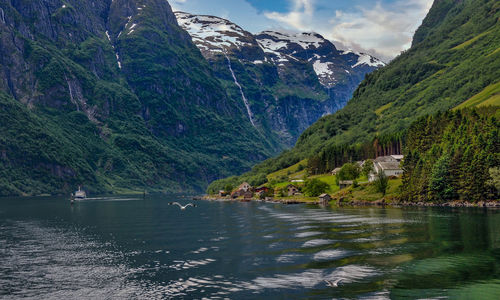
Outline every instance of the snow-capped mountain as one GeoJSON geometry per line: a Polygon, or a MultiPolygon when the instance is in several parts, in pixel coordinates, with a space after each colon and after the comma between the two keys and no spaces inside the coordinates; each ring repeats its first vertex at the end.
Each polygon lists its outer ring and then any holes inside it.
{"type": "Polygon", "coordinates": [[[358,72],[357,69],[370,69],[369,71],[385,65],[383,62],[369,55],[350,51],[340,51],[328,40],[319,34],[315,33],[296,33],[269,31],[265,31],[256,36],[257,41],[266,54],[280,67],[298,60],[306,61],[311,64],[321,84],[329,89],[334,86],[342,80],[358,72]]]}
{"type": "Polygon", "coordinates": [[[197,15],[181,12],[175,12],[178,22],[192,37],[193,41],[198,47],[204,56],[208,58],[225,53],[238,53],[245,49],[247,53],[254,53],[248,57],[239,57],[257,64],[271,62],[280,68],[300,60],[310,62],[321,84],[328,88],[333,86],[352,73],[354,69],[370,69],[385,66],[383,62],[367,54],[350,51],[340,51],[328,40],[316,33],[304,33],[265,31],[255,36],[237,25],[225,19],[213,16],[197,15]]]}
{"type": "Polygon", "coordinates": [[[246,31],[239,26],[227,20],[218,17],[202,15],[194,15],[182,12],[175,12],[179,25],[187,31],[191,35],[192,39],[195,44],[206,58],[212,58],[216,55],[220,55],[224,53],[235,52],[244,48],[249,48],[257,51],[259,57],[263,56],[262,51],[259,51],[257,42],[252,34],[246,31]]]}
{"type": "Polygon", "coordinates": [[[246,114],[255,127],[269,129],[279,136],[288,144],[293,144],[301,132],[323,115],[330,114],[343,107],[351,97],[355,89],[368,73],[385,64],[370,55],[338,50],[333,43],[316,33],[299,33],[284,31],[265,31],[255,35],[230,21],[219,17],[176,12],[178,24],[190,34],[193,42],[208,61],[217,77],[224,82],[229,94],[241,105],[242,113],[246,114]]]}

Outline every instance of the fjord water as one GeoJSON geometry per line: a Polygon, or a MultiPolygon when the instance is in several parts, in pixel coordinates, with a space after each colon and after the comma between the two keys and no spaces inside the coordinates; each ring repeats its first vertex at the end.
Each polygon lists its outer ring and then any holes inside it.
{"type": "Polygon", "coordinates": [[[267,203],[197,202],[198,207],[182,211],[177,207],[168,205],[169,200],[187,203],[187,199],[171,196],[155,196],[144,199],[132,197],[105,197],[76,203],[72,206],[64,198],[24,198],[0,199],[0,298],[11,299],[24,297],[36,299],[137,299],[179,298],[284,299],[302,298],[415,299],[419,298],[496,299],[500,296],[500,214],[497,210],[417,208],[325,208],[303,205],[287,206],[267,203]],[[324,280],[342,279],[337,287],[329,287],[324,280]]]}

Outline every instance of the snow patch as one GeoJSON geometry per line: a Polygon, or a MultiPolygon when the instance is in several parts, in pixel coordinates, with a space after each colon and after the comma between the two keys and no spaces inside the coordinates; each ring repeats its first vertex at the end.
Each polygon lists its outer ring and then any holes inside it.
{"type": "Polygon", "coordinates": [[[313,64],[313,66],[315,73],[319,76],[317,77],[322,77],[330,75],[334,74],[333,73],[330,69],[330,66],[333,66],[334,64],[330,62],[321,62],[320,60],[316,60],[313,64]]]}
{"type": "Polygon", "coordinates": [[[181,12],[175,12],[179,25],[188,31],[196,45],[202,50],[221,49],[228,50],[226,49],[233,47],[240,48],[243,46],[252,45],[244,40],[249,36],[247,32],[237,25],[221,18],[211,16],[193,15],[181,12]]]}
{"type": "Polygon", "coordinates": [[[122,68],[122,66],[120,60],[119,55],[116,51],[115,54],[117,60],[117,64],[120,69],[122,68]]]}
{"type": "Polygon", "coordinates": [[[276,42],[283,42],[286,44],[294,43],[299,45],[304,49],[319,48],[323,43],[328,42],[322,36],[316,33],[312,32],[308,33],[308,32],[303,33],[283,32],[269,31],[265,31],[260,34],[264,34],[273,37],[276,42]]]}
{"type": "Polygon", "coordinates": [[[134,23],[130,26],[129,31],[127,34],[128,35],[132,34],[135,30],[134,28],[138,25],[135,23],[134,23]]]}
{"type": "Polygon", "coordinates": [[[359,56],[358,60],[356,64],[351,67],[354,68],[361,65],[365,65],[373,67],[380,67],[385,66],[385,64],[379,60],[375,58],[370,55],[362,53],[355,53],[359,55],[359,56]]]}

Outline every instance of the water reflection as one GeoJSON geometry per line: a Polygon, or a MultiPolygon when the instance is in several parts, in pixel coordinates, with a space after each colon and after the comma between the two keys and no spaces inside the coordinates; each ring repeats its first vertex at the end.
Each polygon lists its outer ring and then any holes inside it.
{"type": "Polygon", "coordinates": [[[66,199],[2,199],[0,205],[0,296],[6,299],[24,297],[51,299],[68,298],[142,299],[179,297],[192,298],[319,298],[349,298],[372,299],[407,298],[497,298],[500,293],[500,216],[497,211],[472,209],[458,210],[437,209],[351,208],[322,209],[312,206],[285,206],[261,203],[234,203],[200,202],[196,209],[183,211],[167,206],[169,201],[182,199],[164,197],[141,199],[131,197],[95,198],[70,206],[66,199]],[[329,287],[324,280],[340,280],[339,287],[329,287]]]}

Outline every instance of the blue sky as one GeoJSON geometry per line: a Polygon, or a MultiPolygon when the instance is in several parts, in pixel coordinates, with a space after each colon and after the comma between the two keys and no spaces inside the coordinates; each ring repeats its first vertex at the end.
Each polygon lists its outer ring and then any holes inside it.
{"type": "Polygon", "coordinates": [[[312,31],[319,33],[333,42],[340,48],[366,52],[388,61],[410,46],[413,33],[422,21],[432,4],[433,0],[290,0],[168,0],[174,10],[179,10],[191,13],[214,15],[228,19],[253,33],[271,29],[282,29],[305,32],[312,31]]]}

